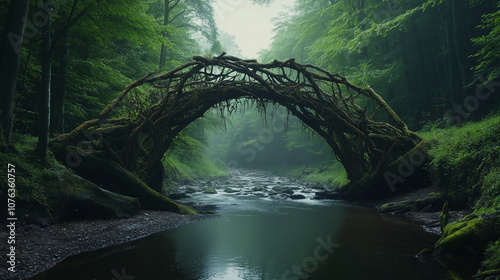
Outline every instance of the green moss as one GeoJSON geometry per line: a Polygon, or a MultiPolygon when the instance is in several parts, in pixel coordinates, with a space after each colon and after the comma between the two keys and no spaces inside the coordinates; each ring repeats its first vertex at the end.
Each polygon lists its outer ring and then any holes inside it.
{"type": "Polygon", "coordinates": [[[500,201],[498,197],[500,193],[499,185],[500,179],[500,115],[496,115],[480,122],[468,123],[461,127],[453,127],[445,129],[435,129],[429,132],[423,132],[419,134],[433,144],[428,152],[432,160],[428,166],[432,174],[433,181],[450,199],[450,205],[451,209],[462,208],[475,208],[477,214],[492,213],[498,210],[500,201]]]}
{"type": "Polygon", "coordinates": [[[168,193],[172,192],[175,181],[182,181],[186,180],[190,181],[205,180],[212,180],[221,178],[225,178],[229,176],[222,162],[213,162],[202,156],[195,158],[184,157],[174,152],[165,158],[163,162],[165,168],[166,178],[166,184],[164,184],[164,191],[168,193]]]}
{"type": "MultiPolygon", "coordinates": [[[[60,185],[61,180],[69,176],[64,170],[66,169],[58,162],[55,159],[50,152],[45,159],[41,159],[36,155],[35,148],[35,142],[30,138],[20,136],[15,134],[13,138],[18,153],[0,153],[0,162],[7,164],[11,164],[15,166],[15,179],[16,199],[19,203],[27,205],[27,208],[18,208],[18,214],[23,216],[28,215],[32,212],[29,208],[33,210],[37,207],[37,211],[43,211],[37,214],[47,214],[56,209],[58,205],[58,201],[51,198],[54,194],[60,185]]],[[[3,183],[7,181],[6,172],[0,172],[0,179],[3,183]]],[[[0,188],[0,195],[6,196],[6,188],[0,188]]]]}
{"type": "Polygon", "coordinates": [[[210,188],[206,188],[204,192],[206,194],[217,194],[217,192],[214,188],[208,187],[210,188]]]}
{"type": "Polygon", "coordinates": [[[436,244],[436,248],[440,256],[451,257],[469,257],[480,258],[487,246],[489,242],[496,240],[500,237],[500,220],[498,216],[492,217],[479,217],[473,214],[467,216],[459,221],[448,224],[445,228],[441,238],[440,238],[436,244]]]}
{"type": "Polygon", "coordinates": [[[179,213],[184,214],[194,215],[198,213],[192,208],[184,205],[179,204],[178,206],[179,208],[179,213]]]}
{"type": "MultiPolygon", "coordinates": [[[[55,159],[52,153],[48,154],[46,158],[41,159],[35,154],[36,138],[14,134],[13,139],[18,153],[0,153],[0,162],[9,163],[15,165],[16,193],[16,216],[32,222],[45,223],[52,219],[69,216],[80,217],[114,217],[129,216],[133,214],[138,204],[137,199],[116,194],[112,195],[100,189],[94,184],[76,175],[55,159]],[[89,208],[84,204],[93,205],[89,208]],[[116,206],[121,204],[124,208],[116,206]]],[[[176,213],[197,214],[194,210],[188,207],[174,203],[176,213]]],[[[0,181],[7,182],[7,172],[0,172],[0,181]]],[[[0,188],[0,197],[6,197],[8,188],[0,188]]],[[[1,213],[6,216],[6,211],[1,213]]]]}
{"type": "Polygon", "coordinates": [[[449,215],[448,206],[448,202],[446,202],[443,206],[439,219],[441,230],[443,233],[444,231],[444,230],[449,221],[449,215]]]}
{"type": "Polygon", "coordinates": [[[331,189],[338,189],[348,184],[349,183],[346,172],[343,166],[339,162],[325,164],[324,162],[320,162],[317,166],[305,165],[306,166],[292,167],[280,166],[279,168],[275,168],[273,171],[280,173],[293,178],[297,178],[304,182],[310,182],[319,184],[327,186],[331,189]]]}
{"type": "Polygon", "coordinates": [[[496,212],[500,211],[500,168],[497,167],[491,170],[490,173],[485,176],[482,182],[481,190],[481,194],[474,208],[476,214],[492,214],[496,212]]]}
{"type": "Polygon", "coordinates": [[[446,201],[441,193],[430,193],[427,197],[417,200],[410,200],[395,202],[384,204],[379,208],[379,212],[386,213],[396,213],[421,212],[431,212],[438,211],[442,208],[446,201]]]}

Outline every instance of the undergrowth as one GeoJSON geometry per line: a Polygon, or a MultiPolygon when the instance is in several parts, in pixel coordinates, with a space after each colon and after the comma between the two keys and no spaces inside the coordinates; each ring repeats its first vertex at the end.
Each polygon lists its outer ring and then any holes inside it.
{"type": "Polygon", "coordinates": [[[428,166],[433,176],[433,180],[439,189],[449,196],[454,208],[473,208],[476,214],[488,214],[500,210],[500,113],[480,122],[468,123],[460,127],[452,127],[444,129],[434,129],[428,132],[423,132],[419,134],[432,144],[429,153],[431,160],[428,166]]]}
{"type": "MultiPolygon", "coordinates": [[[[34,219],[45,216],[49,216],[53,213],[61,210],[61,205],[64,204],[65,194],[72,192],[78,192],[78,184],[71,184],[75,177],[75,175],[58,162],[50,150],[46,157],[42,160],[36,153],[36,138],[24,135],[17,134],[13,134],[13,140],[17,153],[0,153],[0,160],[4,165],[11,164],[15,166],[15,184],[16,194],[15,198],[16,204],[16,216],[21,218],[34,219]]],[[[6,199],[7,192],[6,188],[0,188],[0,196],[6,199]]],[[[6,172],[0,172],[0,180],[6,183],[6,172]]]]}
{"type": "Polygon", "coordinates": [[[344,168],[341,163],[336,162],[332,163],[330,162],[326,163],[322,162],[320,163],[300,166],[296,166],[280,167],[272,170],[277,172],[293,178],[297,178],[304,182],[308,182],[315,183],[326,186],[330,189],[334,190],[341,187],[345,185],[349,182],[346,172],[344,168]]]}
{"type": "Polygon", "coordinates": [[[175,186],[178,182],[185,181],[213,180],[228,177],[229,175],[223,162],[220,160],[213,162],[208,159],[204,156],[194,157],[185,157],[175,152],[174,152],[165,158],[163,162],[165,169],[165,178],[164,191],[169,193],[175,190],[175,186]]]}

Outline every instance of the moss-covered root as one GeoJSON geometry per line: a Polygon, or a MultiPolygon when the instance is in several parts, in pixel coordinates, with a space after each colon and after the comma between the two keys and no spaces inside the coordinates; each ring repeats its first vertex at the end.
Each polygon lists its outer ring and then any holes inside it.
{"type": "Polygon", "coordinates": [[[141,208],[145,209],[169,211],[186,214],[195,214],[196,212],[191,208],[177,203],[150,188],[136,175],[120,165],[111,160],[100,158],[83,150],[76,147],[70,147],[74,153],[82,158],[82,162],[77,166],[73,168],[79,175],[91,181],[101,185],[110,191],[119,193],[128,196],[135,197],[140,199],[141,208]]]}
{"type": "Polygon", "coordinates": [[[489,243],[498,240],[500,237],[500,215],[494,215],[479,217],[473,214],[467,216],[459,221],[448,224],[445,228],[442,236],[435,245],[435,252],[438,257],[447,258],[481,259],[489,243]]]}
{"type": "Polygon", "coordinates": [[[436,193],[432,192],[427,197],[417,200],[409,200],[384,204],[379,208],[379,212],[384,213],[388,213],[401,214],[411,212],[432,212],[439,211],[443,205],[443,204],[447,203],[442,193],[436,193]]]}
{"type": "Polygon", "coordinates": [[[360,198],[387,197],[409,190],[415,190],[424,187],[428,178],[428,171],[424,167],[429,160],[427,152],[428,146],[427,142],[423,141],[411,150],[389,164],[381,164],[377,169],[358,180],[350,183],[342,187],[339,191],[347,197],[360,198]]]}
{"type": "Polygon", "coordinates": [[[448,202],[446,202],[443,206],[440,216],[439,220],[441,229],[441,233],[442,231],[443,233],[446,226],[448,223],[449,219],[448,202]]]}

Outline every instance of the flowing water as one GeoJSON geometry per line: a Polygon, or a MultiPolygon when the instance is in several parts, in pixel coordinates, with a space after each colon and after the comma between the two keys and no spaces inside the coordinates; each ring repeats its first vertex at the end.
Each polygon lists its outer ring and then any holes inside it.
{"type": "Polygon", "coordinates": [[[226,182],[219,185],[218,194],[193,193],[190,198],[181,201],[218,205],[217,215],[213,218],[189,224],[128,243],[70,257],[45,273],[45,279],[100,279],[113,280],[179,279],[231,280],[246,279],[268,279],[272,280],[287,279],[338,279],[342,280],[357,279],[403,279],[407,280],[418,279],[447,279],[448,272],[436,260],[424,264],[414,257],[421,249],[432,246],[439,237],[424,231],[417,223],[398,216],[378,214],[374,209],[349,205],[340,201],[311,199],[314,191],[284,178],[262,171],[238,169],[232,171],[232,177],[226,182]],[[273,187],[277,189],[290,188],[297,194],[303,194],[305,199],[298,200],[284,199],[285,195],[267,196],[273,187]],[[226,187],[239,191],[231,194],[223,193],[226,187]]]}

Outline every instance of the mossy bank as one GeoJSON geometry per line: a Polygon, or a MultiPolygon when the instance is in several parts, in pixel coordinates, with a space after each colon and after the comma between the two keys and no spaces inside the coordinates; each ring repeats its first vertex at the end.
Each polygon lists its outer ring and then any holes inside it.
{"type": "MultiPolygon", "coordinates": [[[[4,140],[0,140],[1,151],[0,156],[0,161],[5,164],[11,164],[14,170],[15,180],[15,187],[16,217],[23,222],[45,225],[67,219],[102,219],[130,217],[138,213],[141,208],[146,209],[150,208],[148,203],[136,197],[122,194],[118,192],[107,190],[108,186],[95,184],[81,177],[57,161],[51,152],[42,160],[35,152],[36,143],[34,138],[16,134],[13,138],[17,152],[7,152],[4,140]]],[[[193,209],[176,203],[165,197],[158,199],[164,206],[168,205],[170,211],[192,214],[196,213],[193,209]]],[[[7,200],[7,188],[1,188],[0,193],[1,198],[7,200]]],[[[0,177],[1,182],[7,182],[7,172],[1,172],[0,177]]],[[[8,213],[2,212],[3,217],[8,213]]]]}
{"type": "Polygon", "coordinates": [[[426,253],[442,258],[472,259],[482,262],[476,277],[480,279],[500,279],[500,217],[499,213],[500,207],[500,115],[496,114],[480,122],[466,124],[461,127],[452,127],[444,129],[434,129],[420,134],[431,144],[429,150],[430,162],[427,167],[431,174],[433,183],[449,204],[449,208],[455,210],[470,209],[473,213],[456,222],[450,223],[445,226],[441,237],[432,250],[426,253]]]}

